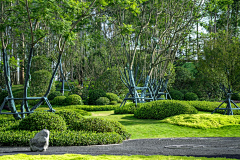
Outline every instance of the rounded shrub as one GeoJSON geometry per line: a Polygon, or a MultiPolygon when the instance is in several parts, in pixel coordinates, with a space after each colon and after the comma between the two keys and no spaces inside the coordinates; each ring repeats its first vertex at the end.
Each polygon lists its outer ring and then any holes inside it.
{"type": "Polygon", "coordinates": [[[124,102],[123,101],[123,100],[119,98],[117,102],[120,103],[124,102]]]}
{"type": "Polygon", "coordinates": [[[197,100],[198,98],[198,97],[195,93],[191,92],[187,92],[184,96],[184,99],[187,100],[197,100]]]}
{"type": "Polygon", "coordinates": [[[176,90],[172,90],[168,92],[170,93],[168,94],[170,94],[172,99],[177,100],[183,100],[184,96],[185,95],[181,92],[176,90]]]}
{"type": "Polygon", "coordinates": [[[164,101],[156,101],[142,104],[140,108],[139,108],[134,112],[134,116],[137,118],[142,119],[158,119],[160,120],[171,116],[183,114],[195,114],[199,111],[197,109],[190,105],[186,102],[176,101],[171,101],[168,100],[164,101]]]}
{"type": "Polygon", "coordinates": [[[53,91],[55,92],[50,93],[48,97],[48,100],[52,100],[56,97],[58,96],[62,96],[62,93],[58,91],[53,91]]]}
{"type": "Polygon", "coordinates": [[[96,104],[96,100],[101,97],[106,97],[106,92],[100,89],[96,89],[98,90],[91,90],[89,91],[89,95],[88,104],[94,104],[92,105],[96,104]]]}
{"type": "Polygon", "coordinates": [[[54,113],[48,112],[35,112],[29,115],[24,119],[19,122],[19,126],[17,127],[21,130],[23,130],[38,131],[43,129],[54,130],[62,131],[66,130],[66,123],[62,117],[54,113]]]}
{"type": "Polygon", "coordinates": [[[142,104],[142,103],[137,104],[137,108],[135,104],[136,103],[131,103],[127,104],[121,107],[118,107],[114,110],[114,114],[134,114],[134,113],[138,107],[139,108],[142,104]]]}
{"type": "Polygon", "coordinates": [[[55,113],[62,117],[65,121],[67,125],[71,125],[71,122],[74,121],[83,119],[83,116],[81,114],[74,111],[68,110],[65,110],[61,111],[55,113]]]}
{"type": "Polygon", "coordinates": [[[116,105],[117,103],[117,101],[112,101],[108,104],[112,105],[116,105]]]}
{"type": "Polygon", "coordinates": [[[73,94],[71,95],[67,97],[66,97],[65,101],[66,105],[82,105],[83,103],[82,99],[79,95],[75,94],[73,94]]]}
{"type": "Polygon", "coordinates": [[[59,96],[55,97],[52,101],[52,104],[59,105],[63,105],[65,102],[66,97],[64,96],[59,96]]]}
{"type": "Polygon", "coordinates": [[[110,102],[108,98],[106,97],[101,97],[97,99],[96,102],[97,105],[108,105],[110,102]]]}
{"type": "Polygon", "coordinates": [[[116,94],[112,93],[106,93],[106,97],[111,101],[118,101],[119,98],[116,94]]]}

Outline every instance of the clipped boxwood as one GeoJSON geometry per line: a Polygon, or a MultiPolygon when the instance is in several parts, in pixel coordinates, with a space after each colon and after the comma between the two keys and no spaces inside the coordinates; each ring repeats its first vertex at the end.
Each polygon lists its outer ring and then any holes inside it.
{"type": "Polygon", "coordinates": [[[108,98],[106,97],[101,97],[97,99],[96,102],[97,105],[108,105],[110,102],[108,98]]]}
{"type": "Polygon", "coordinates": [[[191,101],[196,100],[198,99],[198,97],[195,93],[191,92],[189,92],[185,94],[184,97],[185,100],[193,100],[191,101]]]}
{"type": "Polygon", "coordinates": [[[117,101],[112,101],[108,104],[112,105],[116,105],[117,103],[117,101]]]}
{"type": "Polygon", "coordinates": [[[106,92],[100,89],[96,89],[98,90],[91,90],[89,91],[89,95],[88,104],[94,104],[92,105],[96,104],[96,100],[101,97],[106,97],[106,92]]]}
{"type": "Polygon", "coordinates": [[[139,108],[142,104],[138,103],[140,104],[137,104],[137,107],[136,107],[135,103],[129,103],[123,106],[119,107],[118,107],[114,110],[114,114],[134,114],[134,113],[138,107],[139,108]]]}
{"type": "Polygon", "coordinates": [[[56,97],[58,96],[62,96],[62,93],[58,91],[53,91],[55,92],[50,93],[48,97],[48,100],[52,100],[56,97]]]}
{"type": "MultiPolygon", "coordinates": [[[[74,109],[79,110],[79,109],[87,111],[108,111],[116,109],[116,108],[120,106],[118,105],[72,105],[68,106],[58,106],[59,107],[64,107],[66,109],[74,109]]],[[[53,106],[56,107],[57,107],[57,106],[53,106]]]]}
{"type": "Polygon", "coordinates": [[[184,98],[184,94],[182,92],[175,90],[170,90],[169,93],[170,94],[172,99],[177,100],[183,100],[184,98]]]}
{"type": "Polygon", "coordinates": [[[83,117],[81,114],[71,110],[65,110],[61,111],[55,113],[62,117],[65,121],[68,126],[73,120],[81,120],[83,117]]]}
{"type": "Polygon", "coordinates": [[[54,98],[51,102],[52,104],[57,105],[64,105],[66,97],[64,96],[58,96],[54,98]]]}
{"type": "Polygon", "coordinates": [[[67,97],[66,97],[65,101],[66,105],[82,105],[83,104],[82,99],[79,95],[75,94],[73,94],[71,95],[67,97]]]}
{"type": "Polygon", "coordinates": [[[44,129],[53,130],[57,130],[62,131],[66,130],[66,123],[61,116],[58,115],[54,113],[48,112],[35,112],[29,115],[24,119],[19,122],[19,126],[17,127],[21,130],[23,130],[38,131],[44,129]]]}
{"type": "Polygon", "coordinates": [[[160,120],[171,116],[183,114],[195,114],[199,111],[197,109],[187,103],[187,102],[164,100],[160,101],[156,101],[142,104],[140,108],[139,108],[134,112],[134,116],[137,118],[142,119],[158,119],[160,120]]]}
{"type": "Polygon", "coordinates": [[[112,93],[106,93],[106,97],[111,101],[118,101],[119,98],[116,94],[112,93]]]}

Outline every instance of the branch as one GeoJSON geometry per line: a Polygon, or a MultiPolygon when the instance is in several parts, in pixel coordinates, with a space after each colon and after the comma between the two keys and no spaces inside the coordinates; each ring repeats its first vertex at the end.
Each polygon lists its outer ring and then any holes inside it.
{"type": "Polygon", "coordinates": [[[28,5],[28,0],[26,0],[26,9],[28,14],[28,18],[30,26],[31,32],[32,45],[32,47],[34,43],[33,40],[33,31],[31,19],[28,5]]]}

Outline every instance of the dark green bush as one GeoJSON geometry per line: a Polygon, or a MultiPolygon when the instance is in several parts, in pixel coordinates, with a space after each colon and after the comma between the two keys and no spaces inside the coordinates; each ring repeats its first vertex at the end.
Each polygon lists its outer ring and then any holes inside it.
{"type": "Polygon", "coordinates": [[[165,118],[168,117],[181,114],[196,114],[198,111],[194,107],[190,105],[186,102],[176,101],[164,100],[166,101],[160,100],[162,101],[156,101],[142,104],[140,108],[139,108],[134,112],[134,116],[137,118],[142,119],[158,119],[160,120],[165,118]]]}
{"type": "Polygon", "coordinates": [[[112,93],[106,93],[106,97],[111,101],[118,101],[119,98],[116,94],[112,93]]]}
{"type": "Polygon", "coordinates": [[[88,104],[96,104],[96,100],[101,97],[106,97],[106,92],[102,90],[98,89],[96,90],[91,90],[89,91],[89,95],[88,104]]]}
{"type": "Polygon", "coordinates": [[[65,103],[67,105],[82,105],[83,104],[82,99],[79,95],[75,94],[73,94],[71,95],[67,97],[66,96],[65,103]]]}
{"type": "Polygon", "coordinates": [[[97,105],[106,105],[110,103],[109,99],[106,97],[101,97],[97,99],[96,102],[97,105]]]}
{"type": "Polygon", "coordinates": [[[236,93],[238,94],[233,94],[231,98],[233,100],[240,100],[240,93],[236,93]]]}
{"type": "MultiPolygon", "coordinates": [[[[78,110],[79,109],[87,111],[108,111],[113,110],[118,107],[120,106],[118,105],[73,105],[75,106],[71,105],[69,106],[58,106],[59,107],[64,107],[66,109],[74,109],[78,110]]],[[[53,106],[56,108],[57,106],[53,106]]]]}
{"type": "Polygon", "coordinates": [[[187,89],[181,89],[183,90],[178,90],[185,95],[185,94],[189,92],[187,89]]]}
{"type": "MultiPolygon", "coordinates": [[[[82,131],[57,131],[55,130],[50,132],[51,136],[49,138],[49,145],[52,146],[80,146],[95,145],[112,144],[121,143],[123,140],[122,136],[116,133],[111,132],[103,133],[98,133],[82,131]]],[[[29,142],[35,135],[38,131],[28,131],[22,130],[24,131],[17,131],[11,132],[13,131],[8,131],[0,132],[0,146],[29,146],[29,142]]]]}
{"type": "Polygon", "coordinates": [[[61,111],[55,113],[62,117],[65,121],[68,126],[72,121],[77,120],[81,120],[83,117],[81,114],[71,110],[65,110],[61,111]]]}
{"type": "Polygon", "coordinates": [[[197,100],[198,98],[198,97],[195,93],[191,92],[189,92],[185,94],[184,97],[185,100],[197,100]]]}
{"type": "Polygon", "coordinates": [[[121,107],[117,107],[114,111],[114,114],[134,114],[134,112],[135,112],[137,108],[139,108],[142,104],[137,104],[137,106],[136,108],[135,103],[129,103],[121,107]]]}
{"type": "Polygon", "coordinates": [[[71,129],[74,130],[80,130],[96,132],[103,132],[101,133],[108,132],[115,132],[121,135],[125,139],[130,137],[130,134],[126,132],[126,131],[125,127],[118,122],[104,119],[98,118],[82,118],[84,119],[76,120],[71,122],[71,129]]]}
{"type": "Polygon", "coordinates": [[[115,105],[119,102],[115,101],[112,101],[108,104],[113,105],[115,105]]]}
{"type": "Polygon", "coordinates": [[[65,101],[66,97],[64,96],[58,96],[54,98],[51,102],[52,104],[57,105],[64,105],[65,103],[65,101]]]}
{"type": "Polygon", "coordinates": [[[62,96],[62,93],[58,91],[53,91],[55,92],[50,93],[48,97],[48,100],[52,100],[56,97],[58,96],[62,96]]]}
{"type": "Polygon", "coordinates": [[[179,91],[175,90],[170,90],[169,92],[171,96],[172,99],[177,100],[183,100],[184,96],[184,94],[179,91]]]}
{"type": "Polygon", "coordinates": [[[4,99],[4,98],[8,96],[8,92],[6,91],[0,91],[0,105],[3,103],[4,99]]]}
{"type": "Polygon", "coordinates": [[[48,112],[35,112],[29,115],[24,119],[19,122],[19,126],[17,127],[21,130],[23,130],[38,131],[44,129],[53,130],[57,130],[62,131],[66,130],[66,123],[61,116],[58,115],[54,113],[48,112]]]}

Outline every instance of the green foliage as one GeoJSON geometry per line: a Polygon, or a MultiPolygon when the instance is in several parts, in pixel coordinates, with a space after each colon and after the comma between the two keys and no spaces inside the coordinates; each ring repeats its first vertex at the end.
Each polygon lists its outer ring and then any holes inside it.
{"type": "Polygon", "coordinates": [[[138,104],[136,108],[136,106],[135,103],[130,103],[128,104],[127,104],[121,107],[117,107],[114,111],[114,114],[134,114],[134,113],[139,107],[143,105],[144,104],[138,104]]]}
{"type": "MultiPolygon", "coordinates": [[[[38,96],[40,97],[44,95],[48,88],[48,85],[50,81],[52,76],[50,72],[46,70],[38,70],[40,71],[35,71],[31,76],[31,81],[29,91],[30,91],[30,95],[33,96],[38,96]]],[[[51,88],[51,92],[54,92],[55,90],[55,82],[54,80],[51,88]]]]}
{"type": "Polygon", "coordinates": [[[73,105],[75,106],[71,105],[69,106],[54,106],[54,108],[62,107],[60,108],[64,107],[64,109],[72,109],[77,110],[79,109],[87,111],[108,111],[113,110],[118,107],[120,106],[118,105],[73,105]]]}
{"type": "Polygon", "coordinates": [[[3,90],[1,90],[0,93],[0,104],[2,104],[4,100],[4,98],[8,96],[8,92],[3,90]]]}
{"type": "Polygon", "coordinates": [[[48,97],[48,100],[52,100],[56,97],[58,96],[62,96],[62,93],[58,91],[53,91],[55,92],[50,93],[48,97]]]}
{"type": "Polygon", "coordinates": [[[236,93],[238,94],[233,94],[231,98],[233,100],[240,100],[240,93],[236,93]]]}
{"type": "Polygon", "coordinates": [[[31,66],[31,74],[35,72],[36,71],[42,70],[46,70],[51,73],[52,72],[51,65],[52,64],[50,59],[45,56],[47,55],[42,55],[38,56],[34,56],[32,59],[31,66]]]}
{"type": "Polygon", "coordinates": [[[126,132],[126,131],[125,127],[118,122],[109,120],[107,120],[99,118],[84,118],[82,119],[71,121],[71,129],[76,130],[80,130],[96,132],[103,132],[101,133],[108,132],[115,132],[119,134],[125,139],[126,139],[130,138],[130,134],[126,132]]]}
{"type": "Polygon", "coordinates": [[[66,97],[64,96],[58,96],[54,98],[51,102],[52,104],[57,105],[64,105],[66,97]]]}
{"type": "Polygon", "coordinates": [[[208,114],[201,114],[191,115],[187,114],[185,115],[179,115],[167,118],[161,121],[162,122],[173,124],[190,127],[195,128],[207,129],[212,128],[220,128],[224,126],[235,125],[236,125],[240,126],[240,116],[234,116],[222,115],[214,114],[216,115],[208,114]]]}
{"type": "Polygon", "coordinates": [[[189,92],[185,94],[184,97],[185,100],[197,100],[198,98],[198,97],[195,93],[191,92],[189,92]]]}
{"type": "Polygon", "coordinates": [[[118,101],[119,98],[116,94],[112,93],[106,93],[106,97],[111,101],[118,101]]]}
{"type": "Polygon", "coordinates": [[[106,92],[100,89],[96,89],[98,90],[90,90],[89,93],[89,98],[88,103],[91,104],[96,104],[96,100],[101,97],[106,97],[106,92]]]}
{"type": "Polygon", "coordinates": [[[110,103],[109,99],[106,97],[101,97],[97,99],[96,102],[97,105],[106,105],[110,103]]]}
{"type": "Polygon", "coordinates": [[[171,96],[172,99],[177,100],[183,100],[184,98],[184,94],[179,91],[175,90],[170,90],[169,92],[171,96]]]}
{"type": "Polygon", "coordinates": [[[71,95],[67,97],[66,97],[65,101],[66,105],[82,105],[83,104],[82,99],[79,95],[75,94],[73,94],[71,95]]]}
{"type": "Polygon", "coordinates": [[[18,127],[20,130],[24,130],[37,131],[44,129],[53,130],[63,131],[66,130],[66,123],[61,116],[58,115],[54,113],[48,112],[34,112],[26,117],[25,119],[21,120],[18,127]]]}
{"type": "Polygon", "coordinates": [[[84,117],[79,113],[71,110],[65,110],[61,111],[55,113],[62,117],[65,121],[68,126],[73,120],[80,120],[84,117]]]}
{"type": "Polygon", "coordinates": [[[123,101],[123,100],[119,98],[117,102],[118,103],[122,103],[123,101]]]}
{"type": "Polygon", "coordinates": [[[141,119],[160,119],[160,120],[165,118],[168,117],[181,114],[196,114],[198,111],[193,107],[186,102],[177,101],[163,100],[161,101],[156,101],[142,104],[142,106],[135,111],[134,114],[135,117],[141,119]]]}
{"type": "Polygon", "coordinates": [[[112,101],[108,104],[113,105],[117,105],[118,102],[116,101],[112,101]]]}

